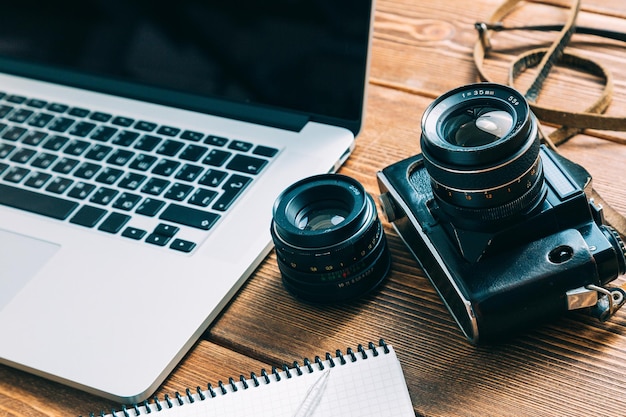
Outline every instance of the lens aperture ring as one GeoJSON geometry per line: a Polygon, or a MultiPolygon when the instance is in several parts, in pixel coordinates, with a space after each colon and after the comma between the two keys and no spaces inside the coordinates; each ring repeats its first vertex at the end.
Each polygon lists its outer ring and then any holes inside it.
{"type": "Polygon", "coordinates": [[[523,173],[519,176],[508,182],[500,182],[489,188],[478,189],[462,188],[455,188],[440,182],[433,176],[431,176],[431,181],[433,192],[444,202],[468,209],[489,209],[493,212],[502,211],[501,206],[517,206],[525,200],[525,197],[529,190],[537,190],[536,183],[543,183],[543,172],[540,158],[537,156],[533,164],[523,173]]]}

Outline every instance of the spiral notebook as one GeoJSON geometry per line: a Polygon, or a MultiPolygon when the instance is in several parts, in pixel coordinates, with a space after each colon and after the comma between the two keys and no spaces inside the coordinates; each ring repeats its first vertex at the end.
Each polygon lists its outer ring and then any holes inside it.
{"type": "Polygon", "coordinates": [[[400,363],[392,347],[381,340],[378,345],[370,342],[367,348],[359,345],[356,351],[349,348],[344,354],[338,349],[334,355],[327,353],[324,359],[318,356],[312,361],[304,359],[302,366],[295,361],[292,366],[283,365],[282,369],[274,368],[269,374],[264,370],[258,375],[253,373],[248,377],[231,378],[225,383],[221,381],[216,385],[187,389],[184,394],[176,393],[173,397],[167,396],[117,410],[113,410],[107,416],[124,417],[150,415],[169,417],[217,417],[243,415],[262,417],[415,417],[415,415],[400,363]]]}

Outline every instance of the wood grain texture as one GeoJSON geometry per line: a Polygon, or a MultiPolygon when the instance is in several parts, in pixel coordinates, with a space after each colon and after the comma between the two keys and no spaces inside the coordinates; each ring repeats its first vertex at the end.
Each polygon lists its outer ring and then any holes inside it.
{"type": "MultiPolygon", "coordinates": [[[[332,352],[383,338],[397,349],[417,416],[626,416],[626,308],[605,324],[578,313],[562,317],[494,345],[475,347],[468,344],[393,227],[382,219],[393,257],[392,271],[381,288],[359,300],[335,306],[319,306],[299,302],[283,289],[273,252],[257,270],[220,317],[157,391],[160,397],[233,377],[332,352]]],[[[340,172],[358,179],[370,194],[377,195],[376,172],[390,164],[419,152],[420,118],[425,108],[439,95],[452,88],[475,81],[476,74],[471,54],[476,37],[473,22],[487,19],[501,0],[377,0],[366,122],[357,142],[357,148],[340,172]]],[[[77,415],[118,406],[109,402],[0,365],[0,416],[37,416],[77,415]]],[[[624,132],[585,132],[562,146],[559,151],[589,170],[601,195],[622,214],[626,214],[626,178],[623,174],[626,147],[600,138],[626,138],[624,132]]],[[[583,108],[602,90],[601,80],[560,66],[551,75],[539,100],[553,106],[575,110],[583,108]]],[[[626,45],[596,38],[575,35],[571,50],[603,63],[614,75],[616,93],[608,114],[626,116],[626,45]]],[[[511,32],[494,35],[494,52],[487,63],[495,78],[503,82],[512,58],[529,47],[546,46],[555,35],[547,33],[511,32]]],[[[622,0],[584,1],[579,21],[584,25],[626,31],[626,3],[622,0]]],[[[542,24],[564,22],[568,0],[523,2],[506,22],[542,24]]],[[[526,73],[515,84],[522,89],[531,77],[526,73]]]]}

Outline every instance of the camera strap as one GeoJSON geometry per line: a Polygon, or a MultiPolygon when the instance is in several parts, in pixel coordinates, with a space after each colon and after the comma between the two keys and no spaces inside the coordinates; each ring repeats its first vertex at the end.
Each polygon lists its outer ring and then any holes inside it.
{"type": "MultiPolygon", "coordinates": [[[[540,121],[560,127],[548,135],[544,135],[544,141],[554,149],[572,137],[586,129],[626,131],[626,116],[612,117],[603,114],[610,104],[613,93],[613,81],[611,73],[605,67],[598,63],[578,55],[565,52],[566,47],[574,33],[588,34],[626,42],[626,34],[607,30],[582,27],[576,27],[576,21],[580,8],[581,0],[574,0],[565,25],[522,26],[508,27],[501,22],[522,0],[506,0],[492,15],[487,22],[479,22],[474,24],[480,36],[475,45],[473,55],[479,78],[483,81],[491,81],[484,67],[484,62],[491,47],[490,33],[511,30],[559,31],[559,35],[549,48],[539,48],[530,50],[516,57],[509,69],[508,84],[513,87],[517,77],[527,69],[537,67],[538,69],[530,86],[525,94],[531,108],[540,121]],[[572,112],[540,105],[536,102],[544,82],[552,68],[556,63],[585,72],[602,79],[604,86],[602,93],[591,105],[581,112],[572,112]]],[[[594,190],[593,195],[594,200],[603,206],[608,223],[617,230],[622,236],[626,236],[626,218],[609,206],[594,190]]],[[[626,140],[618,138],[603,138],[613,141],[626,145],[626,140]]]]}
{"type": "MultiPolygon", "coordinates": [[[[480,81],[492,81],[485,70],[484,61],[492,48],[490,36],[495,32],[515,30],[559,31],[558,36],[548,48],[536,48],[517,56],[509,68],[508,84],[513,87],[518,76],[528,69],[538,68],[525,95],[533,112],[541,122],[560,126],[547,136],[541,132],[545,143],[558,153],[557,147],[579,133],[586,129],[617,131],[626,131],[626,117],[622,116],[615,117],[604,114],[610,104],[613,93],[613,79],[611,73],[601,64],[576,54],[568,53],[565,49],[574,33],[587,34],[626,42],[626,34],[607,30],[576,26],[577,17],[580,10],[581,0],[573,0],[566,22],[562,25],[506,26],[501,21],[513,11],[522,0],[506,0],[492,15],[487,22],[476,22],[475,27],[480,35],[474,47],[473,56],[480,81]],[[544,83],[553,67],[557,64],[590,74],[603,80],[604,87],[600,96],[582,112],[574,112],[545,106],[536,103],[544,83]]],[[[593,188],[590,196],[595,203],[601,205],[607,223],[619,232],[622,237],[626,237],[626,218],[611,207],[593,188]]],[[[605,139],[626,145],[626,139],[602,137],[605,139]]],[[[626,288],[624,283],[621,290],[623,295],[626,288]]],[[[624,304],[623,299],[619,306],[624,304]]]]}

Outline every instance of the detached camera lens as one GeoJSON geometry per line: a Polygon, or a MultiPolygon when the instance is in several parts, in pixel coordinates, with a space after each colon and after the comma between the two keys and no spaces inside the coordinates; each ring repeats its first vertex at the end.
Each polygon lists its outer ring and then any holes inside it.
{"type": "Polygon", "coordinates": [[[306,301],[329,303],[353,299],[370,291],[380,284],[390,270],[390,257],[384,233],[373,200],[355,179],[336,174],[326,174],[305,179],[290,186],[279,196],[274,205],[271,232],[284,285],[292,294],[306,301]]]}
{"type": "Polygon", "coordinates": [[[543,168],[539,157],[540,145],[536,122],[524,97],[517,91],[507,86],[489,83],[479,83],[458,88],[443,95],[433,102],[425,112],[422,121],[421,146],[425,167],[430,177],[433,193],[441,209],[450,216],[450,221],[467,229],[482,230],[497,228],[504,222],[511,222],[531,212],[542,200],[546,191],[543,179],[543,168]]]}

